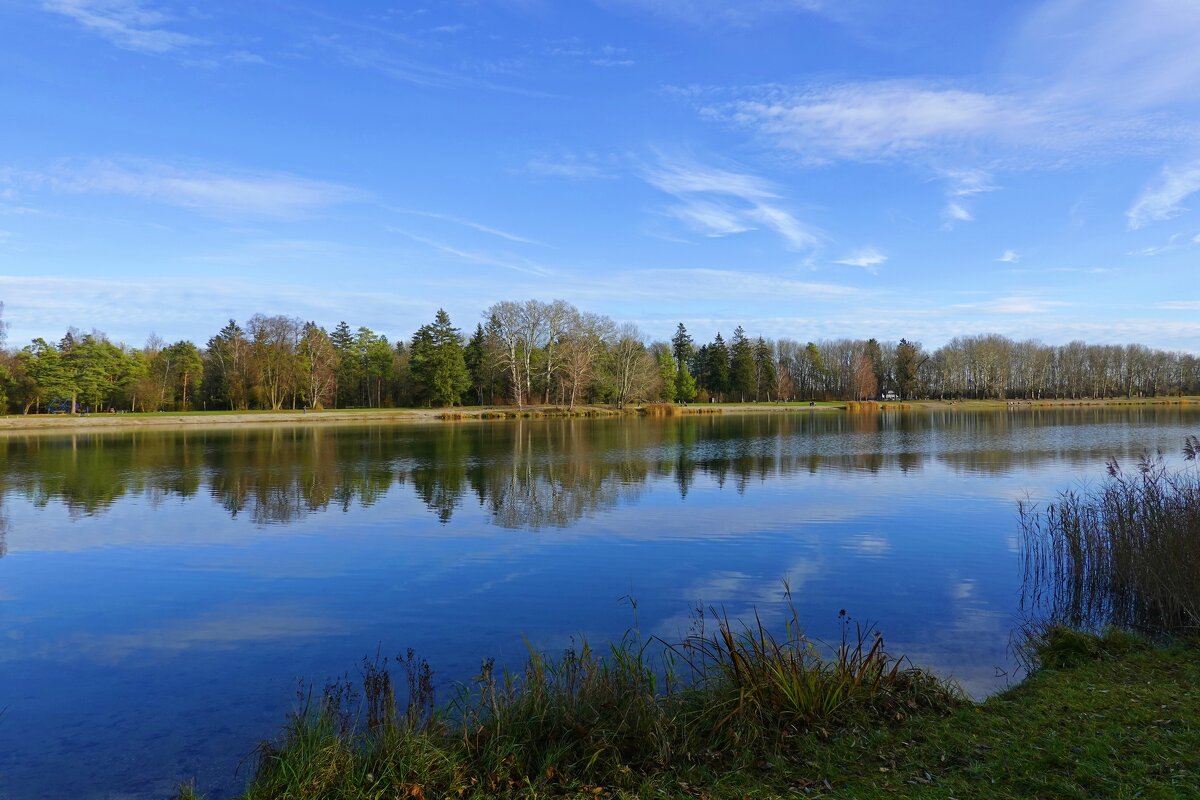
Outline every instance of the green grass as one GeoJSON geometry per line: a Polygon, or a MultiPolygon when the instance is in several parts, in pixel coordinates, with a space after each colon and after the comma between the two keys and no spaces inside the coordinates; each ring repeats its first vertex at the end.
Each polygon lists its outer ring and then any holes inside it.
{"type": "MultiPolygon", "coordinates": [[[[651,681],[636,665],[637,651],[624,646],[614,658],[634,658],[635,664],[611,662],[600,680],[576,673],[589,657],[582,653],[552,664],[534,656],[544,687],[493,713],[492,723],[462,718],[455,724],[418,703],[386,721],[379,705],[349,715],[343,693],[334,704],[322,699],[295,716],[279,743],[263,747],[258,770],[242,800],[270,798],[376,800],[406,797],[633,797],[1022,798],[1188,798],[1200,793],[1200,650],[1194,642],[1163,646],[1126,634],[1092,635],[1052,627],[1035,644],[1040,666],[1027,681],[980,704],[888,691],[896,706],[850,701],[829,715],[816,708],[783,716],[773,702],[760,708],[740,692],[694,695],[664,720],[644,685],[621,685],[622,680],[651,681]],[[611,691],[626,699],[643,698],[621,709],[599,710],[611,691]]],[[[485,704],[510,695],[517,675],[482,690],[485,704]]],[[[423,667],[411,659],[407,663],[419,689],[423,667]]],[[[751,658],[758,646],[745,641],[736,648],[751,658]]],[[[379,689],[379,671],[364,673],[379,689]]],[[[188,787],[178,797],[198,798],[188,787]]]]}

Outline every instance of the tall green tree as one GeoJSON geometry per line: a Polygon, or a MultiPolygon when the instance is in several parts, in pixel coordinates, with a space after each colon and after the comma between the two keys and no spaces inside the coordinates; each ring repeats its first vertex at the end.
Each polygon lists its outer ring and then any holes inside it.
{"type": "Polygon", "coordinates": [[[686,363],[679,365],[675,378],[675,398],[677,402],[686,403],[694,401],[698,393],[697,383],[691,374],[686,363]]]}
{"type": "Polygon", "coordinates": [[[689,362],[695,353],[695,349],[693,339],[688,333],[684,323],[680,322],[677,327],[677,329],[671,340],[672,350],[672,354],[676,362],[681,368],[689,362]]]}
{"type": "Polygon", "coordinates": [[[675,400],[676,392],[676,381],[678,370],[672,352],[672,348],[664,343],[655,343],[652,348],[659,372],[659,399],[666,402],[671,402],[675,400]]]}
{"type": "Polygon", "coordinates": [[[755,374],[756,384],[756,399],[762,399],[771,400],[776,386],[777,374],[773,350],[763,337],[758,337],[754,347],[755,374]]]}
{"type": "Polygon", "coordinates": [[[757,390],[754,350],[742,327],[737,326],[730,343],[730,390],[734,397],[742,402],[755,397],[757,390]]]}
{"type": "Polygon", "coordinates": [[[330,334],[330,340],[338,356],[338,365],[335,375],[334,406],[339,407],[358,405],[363,377],[363,359],[358,347],[356,338],[349,325],[343,319],[330,334]]]}
{"type": "Polygon", "coordinates": [[[918,371],[924,360],[921,356],[920,345],[902,338],[896,348],[896,372],[897,390],[901,399],[911,399],[916,393],[918,378],[918,371]]]}
{"type": "Polygon", "coordinates": [[[421,326],[413,337],[409,353],[412,381],[418,398],[431,405],[450,406],[458,404],[463,393],[471,388],[471,377],[466,365],[460,332],[453,327],[445,309],[439,309],[433,323],[421,326]]]}
{"type": "Polygon", "coordinates": [[[32,381],[32,394],[34,405],[49,404],[56,401],[72,403],[78,392],[72,373],[59,348],[38,337],[22,351],[26,364],[25,370],[32,381]]]}
{"type": "Polygon", "coordinates": [[[203,378],[203,360],[197,346],[188,340],[180,340],[169,346],[163,351],[169,360],[168,372],[171,395],[177,399],[177,410],[187,411],[195,393],[203,378]]]}
{"type": "Polygon", "coordinates": [[[723,399],[730,387],[730,372],[729,349],[721,335],[718,331],[714,340],[707,348],[704,373],[706,381],[705,386],[711,393],[717,395],[723,399]]]}

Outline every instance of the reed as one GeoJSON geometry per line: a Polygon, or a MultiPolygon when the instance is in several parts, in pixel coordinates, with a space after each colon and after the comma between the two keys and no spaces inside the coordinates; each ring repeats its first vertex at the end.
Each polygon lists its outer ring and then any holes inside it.
{"type": "Polygon", "coordinates": [[[674,403],[648,403],[641,407],[640,411],[643,416],[654,417],[673,417],[681,414],[682,409],[674,403]]]}
{"type": "MultiPolygon", "coordinates": [[[[1034,612],[1070,626],[1094,629],[1108,624],[1157,636],[1193,635],[1200,631],[1200,476],[1193,467],[1170,471],[1161,458],[1142,457],[1135,470],[1129,473],[1114,461],[1109,463],[1107,480],[1092,490],[1068,491],[1044,509],[1023,504],[1020,508],[1025,570],[1025,604],[1034,612]]],[[[1194,460],[1200,447],[1196,437],[1187,437],[1185,456],[1194,460]]]]}

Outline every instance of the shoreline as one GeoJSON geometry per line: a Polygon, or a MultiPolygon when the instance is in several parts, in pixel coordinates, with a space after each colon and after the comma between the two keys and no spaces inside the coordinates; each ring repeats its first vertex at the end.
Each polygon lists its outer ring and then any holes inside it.
{"type": "Polygon", "coordinates": [[[874,402],[823,401],[811,406],[806,403],[726,403],[679,406],[657,404],[619,409],[603,406],[531,406],[523,408],[504,406],[303,411],[299,410],[261,411],[126,412],[79,415],[30,414],[0,416],[0,432],[68,432],[92,430],[155,428],[214,428],[250,425],[299,425],[352,423],[425,424],[455,422],[550,418],[591,418],[633,416],[668,417],[737,414],[841,412],[867,413],[878,412],[1034,410],[1118,407],[1200,407],[1200,397],[1179,397],[1060,400],[970,400],[953,401],[929,400],[874,402]],[[665,413],[656,413],[656,409],[665,409],[665,413]]]}

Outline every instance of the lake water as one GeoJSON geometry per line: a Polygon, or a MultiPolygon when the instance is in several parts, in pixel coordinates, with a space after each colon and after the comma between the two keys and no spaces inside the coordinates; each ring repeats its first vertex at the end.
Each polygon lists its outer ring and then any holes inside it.
{"type": "Polygon", "coordinates": [[[179,780],[193,777],[212,800],[233,795],[250,773],[254,743],[279,731],[302,677],[318,682],[355,670],[365,655],[414,649],[431,662],[442,691],[473,674],[484,656],[519,667],[529,641],[554,652],[582,634],[595,643],[619,638],[635,622],[644,633],[675,637],[686,633],[697,603],[783,622],[785,579],[810,635],[836,639],[840,608],[882,630],[891,651],[958,680],[977,697],[1005,686],[1014,671],[1009,638],[1020,611],[1018,499],[1051,499],[1059,490],[1102,479],[1107,458],[1133,460],[1145,450],[1178,454],[1185,434],[1200,429],[1200,413],[1176,408],[870,414],[793,412],[665,419],[548,420],[368,427],[268,427],[225,430],[0,436],[0,709],[0,799],[166,798],[179,780]]]}

